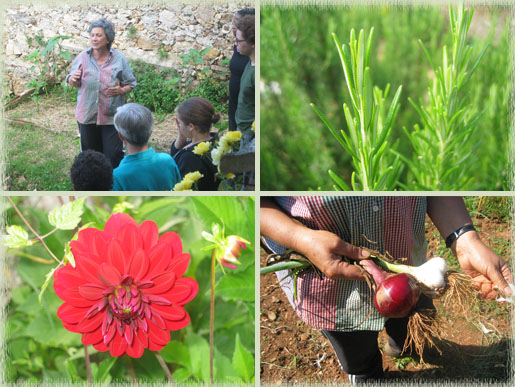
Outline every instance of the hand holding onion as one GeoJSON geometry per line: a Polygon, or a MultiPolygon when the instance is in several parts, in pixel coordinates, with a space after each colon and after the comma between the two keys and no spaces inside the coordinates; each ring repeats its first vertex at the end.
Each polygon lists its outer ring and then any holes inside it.
{"type": "Polygon", "coordinates": [[[295,236],[296,251],[300,252],[304,256],[330,279],[338,279],[340,278],[365,280],[363,274],[359,267],[343,260],[341,256],[357,260],[362,259],[366,259],[370,257],[370,252],[345,242],[335,234],[329,231],[305,229],[301,233],[295,236]]]}

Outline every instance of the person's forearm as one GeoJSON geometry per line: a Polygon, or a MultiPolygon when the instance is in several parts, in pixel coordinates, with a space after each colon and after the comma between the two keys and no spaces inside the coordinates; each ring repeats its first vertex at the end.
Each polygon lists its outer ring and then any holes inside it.
{"type": "Polygon", "coordinates": [[[261,198],[260,219],[260,231],[262,235],[271,239],[285,247],[299,252],[303,249],[299,245],[299,240],[302,233],[309,229],[282,211],[276,203],[270,198],[261,198]]]}
{"type": "Polygon", "coordinates": [[[445,238],[459,228],[465,225],[472,224],[472,221],[469,214],[462,197],[427,197],[427,213],[439,231],[443,238],[445,238]]]}

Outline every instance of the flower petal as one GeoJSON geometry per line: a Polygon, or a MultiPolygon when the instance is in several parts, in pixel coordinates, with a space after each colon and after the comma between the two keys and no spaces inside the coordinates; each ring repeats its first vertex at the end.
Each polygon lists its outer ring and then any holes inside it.
{"type": "Polygon", "coordinates": [[[155,286],[149,288],[145,290],[145,293],[154,294],[160,294],[166,292],[172,288],[175,282],[176,278],[174,272],[166,272],[159,274],[151,279],[155,286]]]}
{"type": "Polygon", "coordinates": [[[141,224],[140,228],[140,232],[142,237],[143,245],[144,248],[147,252],[153,246],[157,243],[159,237],[158,232],[158,228],[156,223],[152,221],[146,220],[141,224]]]}
{"type": "Polygon", "coordinates": [[[99,343],[103,341],[103,337],[100,331],[101,330],[94,330],[94,331],[83,334],[82,338],[81,340],[84,345],[94,345],[99,343]]]}
{"type": "Polygon", "coordinates": [[[186,314],[185,310],[181,307],[174,305],[164,306],[154,305],[151,307],[153,315],[159,315],[163,318],[167,320],[173,321],[182,320],[186,314]]]}
{"type": "Polygon", "coordinates": [[[75,307],[66,302],[60,306],[57,311],[57,316],[63,321],[68,323],[77,324],[83,319],[87,312],[89,308],[81,308],[75,307]]]}
{"type": "Polygon", "coordinates": [[[95,301],[84,299],[79,293],[77,289],[66,289],[63,294],[64,298],[63,299],[67,302],[73,306],[80,307],[91,307],[95,302],[95,301]]]}
{"type": "Polygon", "coordinates": [[[93,284],[87,284],[85,285],[79,286],[78,291],[81,296],[88,300],[99,300],[104,297],[103,293],[105,289],[105,286],[93,284]]]}
{"type": "Polygon", "coordinates": [[[128,215],[124,213],[118,213],[111,215],[104,227],[104,235],[112,238],[116,237],[118,231],[127,224],[132,224],[138,226],[137,222],[133,218],[128,215]]]}
{"type": "Polygon", "coordinates": [[[116,286],[120,284],[121,276],[119,272],[112,266],[106,263],[103,263],[100,267],[98,271],[98,275],[100,280],[105,284],[111,286],[116,286]]]}
{"type": "Polygon", "coordinates": [[[127,355],[128,355],[134,358],[139,358],[143,355],[144,351],[144,347],[137,335],[135,336],[134,337],[131,344],[127,346],[127,350],[126,351],[127,355]]]}
{"type": "Polygon", "coordinates": [[[145,251],[140,249],[133,256],[129,267],[128,274],[133,276],[134,280],[137,281],[144,277],[148,270],[150,263],[149,259],[145,251]]]}
{"type": "Polygon", "coordinates": [[[125,254],[128,259],[133,256],[136,251],[143,248],[143,244],[139,229],[136,225],[132,224],[128,224],[119,231],[116,239],[120,242],[125,254]]]}
{"type": "Polygon", "coordinates": [[[190,318],[188,314],[186,313],[183,319],[177,321],[173,321],[165,320],[166,326],[167,329],[171,331],[182,329],[187,326],[190,322],[190,318]]]}
{"type": "Polygon", "coordinates": [[[118,273],[122,274],[126,272],[124,257],[127,255],[122,246],[119,240],[113,239],[108,246],[107,253],[108,261],[118,272],[118,273]]]}
{"type": "Polygon", "coordinates": [[[190,260],[190,254],[183,254],[181,255],[172,257],[172,261],[169,270],[173,270],[175,273],[177,277],[181,277],[186,271],[188,267],[190,260]]]}
{"type": "Polygon", "coordinates": [[[81,331],[82,332],[91,332],[98,329],[101,325],[104,320],[105,316],[105,313],[100,313],[90,318],[82,320],[77,326],[77,329],[81,331]]]}
{"type": "Polygon", "coordinates": [[[160,237],[159,242],[161,243],[165,243],[170,245],[172,249],[172,255],[178,255],[182,254],[182,243],[180,238],[178,234],[174,232],[166,232],[160,237]]]}
{"type": "Polygon", "coordinates": [[[168,292],[160,295],[173,303],[175,303],[182,306],[194,298],[198,292],[198,284],[193,278],[184,277],[176,280],[174,287],[168,292]]]}
{"type": "Polygon", "coordinates": [[[169,265],[171,260],[171,250],[169,245],[163,243],[159,243],[151,249],[149,253],[150,263],[150,268],[147,274],[147,277],[150,278],[165,271],[169,265]]]}
{"type": "Polygon", "coordinates": [[[116,357],[118,357],[124,355],[127,348],[127,343],[125,339],[121,336],[117,334],[114,337],[114,338],[109,346],[111,356],[116,357]]]}
{"type": "Polygon", "coordinates": [[[165,345],[170,341],[170,334],[168,330],[165,330],[161,329],[151,322],[147,322],[149,323],[149,330],[148,334],[149,340],[149,349],[153,350],[150,346],[150,343],[154,343],[159,344],[164,346],[165,345]]]}
{"type": "Polygon", "coordinates": [[[103,341],[101,342],[93,345],[93,346],[96,350],[104,352],[110,349],[108,347],[103,341]]]}

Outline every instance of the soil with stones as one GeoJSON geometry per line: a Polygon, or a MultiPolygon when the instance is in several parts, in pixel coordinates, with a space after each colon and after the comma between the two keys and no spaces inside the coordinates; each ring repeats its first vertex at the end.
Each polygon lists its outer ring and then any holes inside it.
{"type": "MultiPolygon", "coordinates": [[[[25,125],[30,124],[36,127],[47,130],[56,132],[67,133],[72,137],[79,137],[77,122],[75,118],[75,109],[76,103],[68,101],[64,98],[59,96],[50,96],[48,97],[42,97],[40,101],[27,100],[6,111],[5,115],[10,125],[25,125]]],[[[171,144],[177,137],[178,129],[173,114],[169,114],[159,122],[156,120],[149,143],[156,151],[169,153],[171,144]]]]}
{"type": "MultiPolygon", "coordinates": [[[[417,380],[445,379],[450,380],[485,379],[506,381],[510,373],[509,352],[512,339],[509,319],[511,306],[493,301],[481,300],[471,315],[463,315],[458,309],[445,311],[442,316],[446,325],[442,341],[437,341],[437,345],[443,351],[441,355],[433,349],[426,350],[423,355],[425,364],[421,364],[416,356],[399,358],[393,358],[383,355],[383,367],[388,379],[417,380]]],[[[340,368],[336,357],[327,339],[323,337],[319,331],[303,323],[296,315],[281,289],[275,275],[272,273],[261,276],[260,290],[261,300],[260,334],[261,382],[265,384],[276,384],[297,382],[308,383],[333,383],[348,382],[347,376],[340,368]]],[[[510,245],[510,226],[495,219],[475,218],[474,222],[483,240],[494,249],[510,245]]],[[[437,232],[428,219],[430,226],[426,232],[429,243],[428,257],[438,255],[441,243],[437,232]]],[[[385,345],[387,338],[385,333],[381,332],[378,339],[380,349],[385,345]]],[[[261,266],[266,264],[266,253],[261,251],[261,266]]],[[[506,247],[507,256],[511,249],[506,247]]]]}

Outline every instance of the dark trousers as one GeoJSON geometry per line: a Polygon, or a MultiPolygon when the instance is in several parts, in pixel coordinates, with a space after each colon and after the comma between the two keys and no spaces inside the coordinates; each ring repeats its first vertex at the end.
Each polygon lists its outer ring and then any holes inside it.
{"type": "Polygon", "coordinates": [[[103,153],[110,161],[113,169],[117,167],[124,156],[123,151],[123,144],[120,139],[114,125],[107,125],[85,124],[78,123],[80,133],[81,147],[81,151],[90,150],[94,150],[103,153]]]}
{"type": "MultiPolygon", "coordinates": [[[[358,379],[381,379],[384,375],[382,367],[382,355],[379,349],[378,342],[378,331],[356,331],[350,332],[328,331],[321,330],[323,334],[330,342],[340,363],[341,368],[348,374],[356,375],[358,379]]],[[[389,344],[392,349],[399,352],[403,349],[404,343],[407,336],[407,326],[409,318],[391,318],[386,320],[385,325],[385,330],[389,337],[389,344]]],[[[432,300],[422,294],[418,302],[418,306],[426,308],[433,309],[434,307],[432,300]]]]}

